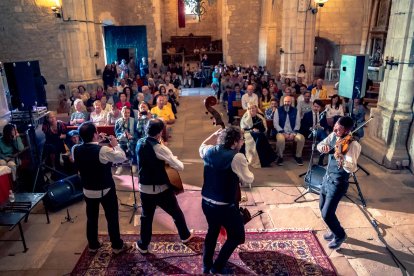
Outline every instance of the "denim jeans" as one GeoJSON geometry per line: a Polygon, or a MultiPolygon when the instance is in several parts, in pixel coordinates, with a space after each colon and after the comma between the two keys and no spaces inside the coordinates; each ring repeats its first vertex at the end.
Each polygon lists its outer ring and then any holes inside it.
{"type": "Polygon", "coordinates": [[[203,261],[203,267],[210,270],[213,266],[218,271],[222,270],[233,252],[239,244],[243,244],[245,240],[245,231],[243,221],[238,207],[236,204],[226,205],[216,205],[203,200],[202,201],[202,210],[206,217],[208,224],[208,231],[204,242],[203,261]],[[227,239],[219,253],[219,254],[213,265],[213,257],[217,241],[221,226],[225,227],[227,234],[227,239]]]}

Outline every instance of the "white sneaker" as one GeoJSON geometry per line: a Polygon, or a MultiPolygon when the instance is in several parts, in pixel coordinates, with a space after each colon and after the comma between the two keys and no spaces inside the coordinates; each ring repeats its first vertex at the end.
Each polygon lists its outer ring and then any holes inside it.
{"type": "Polygon", "coordinates": [[[123,167],[122,166],[118,166],[116,170],[115,175],[120,175],[122,173],[123,169],[123,167]]]}
{"type": "Polygon", "coordinates": [[[136,165],[132,165],[132,173],[136,173],[137,171],[137,166],[136,165]]]}

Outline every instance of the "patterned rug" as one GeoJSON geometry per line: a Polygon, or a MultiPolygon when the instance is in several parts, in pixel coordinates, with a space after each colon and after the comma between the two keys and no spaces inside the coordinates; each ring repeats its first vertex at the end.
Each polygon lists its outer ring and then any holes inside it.
{"type": "MultiPolygon", "coordinates": [[[[228,267],[232,269],[236,275],[336,275],[335,269],[312,231],[286,231],[268,232],[246,232],[246,243],[237,248],[229,260],[228,267]]],[[[97,253],[89,253],[86,248],[71,274],[73,275],[187,275],[202,274],[202,251],[205,234],[197,233],[193,239],[186,245],[182,244],[177,234],[157,234],[153,235],[149,254],[142,255],[138,252],[130,252],[117,256],[113,255],[107,237],[103,235],[104,245],[97,253]]],[[[136,241],[140,235],[123,235],[124,241],[136,241]]],[[[222,243],[219,241],[216,248],[216,253],[221,247],[222,243]]]]}

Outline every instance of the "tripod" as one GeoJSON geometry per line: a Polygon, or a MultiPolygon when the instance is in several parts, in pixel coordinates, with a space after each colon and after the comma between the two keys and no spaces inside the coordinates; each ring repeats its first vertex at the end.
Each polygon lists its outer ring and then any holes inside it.
{"type": "Polygon", "coordinates": [[[74,223],[74,221],[77,217],[78,216],[72,217],[71,216],[69,212],[69,208],[67,208],[67,214],[64,219],[61,223],[62,224],[64,224],[68,222],[70,223],[74,223]]]}

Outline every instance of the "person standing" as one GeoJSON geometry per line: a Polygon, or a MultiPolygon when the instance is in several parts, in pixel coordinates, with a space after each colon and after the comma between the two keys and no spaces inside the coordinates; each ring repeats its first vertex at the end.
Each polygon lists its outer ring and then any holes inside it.
{"type": "Polygon", "coordinates": [[[132,244],[122,240],[120,236],[118,206],[118,199],[116,194],[115,183],[112,177],[111,167],[113,163],[119,163],[126,160],[125,154],[119,146],[115,137],[109,136],[110,143],[111,147],[105,146],[100,146],[98,143],[100,139],[95,125],[91,122],[85,122],[79,128],[79,134],[84,143],[73,147],[73,158],[76,166],[79,170],[86,206],[88,247],[90,252],[95,252],[103,245],[98,239],[98,229],[99,205],[101,204],[104,210],[107,222],[109,235],[112,246],[112,253],[119,254],[132,248],[132,244]]]}
{"type": "Polygon", "coordinates": [[[336,151],[335,144],[349,134],[354,124],[352,118],[347,116],[340,118],[334,126],[333,132],[321,142],[317,146],[318,151],[325,154],[329,153],[328,163],[325,175],[323,179],[320,195],[320,208],[322,217],[331,231],[323,235],[325,240],[330,241],[328,247],[332,249],[338,249],[345,240],[347,236],[335,213],[341,199],[346,193],[349,186],[349,175],[357,170],[357,161],[361,151],[361,145],[356,141],[352,141],[348,146],[348,151],[345,153],[336,151]]]}
{"type": "Polygon", "coordinates": [[[193,236],[187,226],[184,215],[178,203],[166,171],[165,166],[167,164],[172,168],[176,170],[182,171],[184,167],[183,163],[174,156],[170,149],[160,143],[161,136],[164,128],[164,122],[160,119],[150,119],[147,126],[146,132],[146,136],[138,141],[136,149],[139,177],[139,188],[142,206],[141,223],[140,240],[134,243],[134,247],[142,254],[148,253],[148,248],[151,240],[153,219],[156,207],[159,206],[172,217],[177,228],[180,238],[183,243],[189,242],[193,236]]]}
{"type": "Polygon", "coordinates": [[[239,181],[243,184],[251,184],[254,180],[254,175],[250,172],[246,158],[239,151],[244,143],[244,139],[241,130],[237,127],[232,126],[222,130],[216,131],[205,140],[201,145],[199,149],[200,156],[204,161],[204,181],[202,191],[202,208],[208,223],[208,231],[204,242],[203,259],[203,273],[221,273],[226,274],[230,272],[225,269],[226,263],[233,252],[239,244],[243,244],[245,240],[245,232],[243,220],[239,210],[238,198],[239,181]],[[221,227],[225,227],[227,234],[227,239],[214,262],[213,258],[218,236],[221,227]]]}

